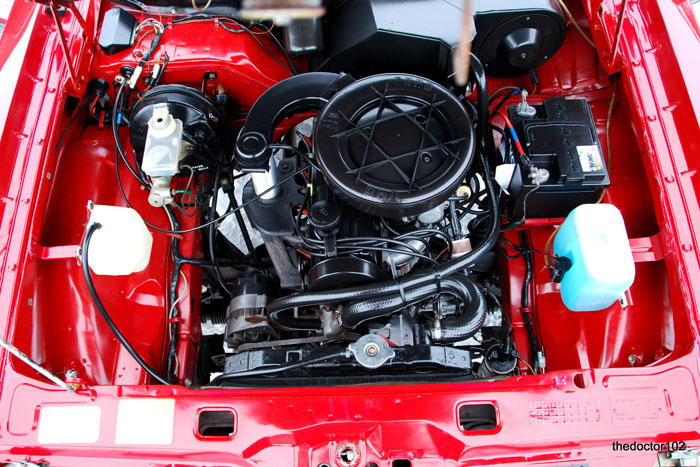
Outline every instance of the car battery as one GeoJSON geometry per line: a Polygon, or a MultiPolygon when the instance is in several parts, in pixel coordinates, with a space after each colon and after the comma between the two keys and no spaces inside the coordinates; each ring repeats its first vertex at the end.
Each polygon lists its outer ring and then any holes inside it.
{"type": "Polygon", "coordinates": [[[568,99],[557,97],[547,99],[540,105],[533,105],[535,111],[534,116],[523,116],[518,113],[518,106],[514,105],[508,108],[509,117],[528,157],[536,168],[548,171],[549,177],[538,184],[530,178],[530,169],[521,163],[515,171],[509,186],[509,217],[513,220],[530,218],[566,217],[570,211],[581,204],[594,203],[599,199],[603,191],[610,183],[605,161],[590,107],[585,99],[568,99]]]}

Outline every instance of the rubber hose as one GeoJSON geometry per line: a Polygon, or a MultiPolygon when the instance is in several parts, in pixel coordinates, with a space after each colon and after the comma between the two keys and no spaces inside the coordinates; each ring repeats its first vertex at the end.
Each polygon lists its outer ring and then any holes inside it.
{"type": "MultiPolygon", "coordinates": [[[[433,283],[413,288],[405,292],[403,298],[398,294],[393,294],[354,303],[346,307],[341,310],[341,322],[345,328],[353,328],[367,320],[389,315],[406,307],[427,299],[437,294],[437,286],[433,283]]],[[[445,279],[446,282],[453,279],[445,279]]]]}
{"type": "Polygon", "coordinates": [[[461,341],[472,336],[483,326],[486,316],[487,306],[484,294],[480,288],[463,275],[456,276],[463,287],[462,293],[466,293],[468,297],[461,305],[461,311],[458,315],[446,318],[439,321],[439,332],[436,325],[431,325],[431,331],[433,342],[450,343],[461,341]]]}
{"type": "Polygon", "coordinates": [[[434,296],[442,292],[449,293],[456,296],[460,302],[466,302],[472,298],[465,290],[460,278],[466,279],[461,273],[438,282],[437,281],[405,291],[403,297],[399,294],[393,294],[358,302],[346,307],[341,310],[341,322],[345,328],[354,328],[362,322],[371,319],[392,314],[404,308],[434,296]]]}

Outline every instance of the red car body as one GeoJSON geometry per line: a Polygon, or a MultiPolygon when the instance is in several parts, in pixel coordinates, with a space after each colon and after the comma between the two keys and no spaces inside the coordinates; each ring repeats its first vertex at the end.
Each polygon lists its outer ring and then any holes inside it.
{"type": "MultiPolygon", "coordinates": [[[[96,126],[69,131],[77,146],[54,151],[65,124],[66,96],[80,96],[90,76],[112,75],[130,59],[130,51],[107,57],[95,45],[99,17],[107,8],[93,0],[74,2],[84,22],[82,26],[72,11],[59,18],[66,41],[64,50],[54,18],[41,4],[16,1],[0,42],[0,64],[14,51],[23,57],[13,92],[2,91],[2,102],[9,110],[0,139],[0,335],[56,374],[75,368],[82,388],[73,394],[55,387],[3,350],[0,362],[0,461],[46,463],[52,466],[140,466],[337,465],[339,449],[351,442],[359,452],[361,466],[536,465],[563,466],[653,466],[657,451],[614,449],[613,443],[682,442],[689,447],[700,447],[700,236],[699,170],[700,138],[700,29],[688,2],[633,0],[622,2],[587,0],[571,9],[587,21],[598,50],[597,56],[572,29],[559,53],[540,69],[540,88],[534,102],[546,95],[575,94],[588,98],[601,133],[612,92],[608,75],[619,72],[618,91],[622,101],[611,122],[612,187],[606,196],[624,212],[637,266],[637,278],[626,303],[588,316],[564,311],[540,258],[535,259],[535,311],[539,318],[538,334],[548,351],[546,374],[516,376],[505,380],[480,382],[264,389],[188,389],[199,330],[197,299],[184,301],[178,351],[180,385],[155,386],[114,339],[94,311],[75,258],[86,220],[85,202],[120,203],[114,181],[114,149],[112,135],[96,126]],[[161,444],[119,443],[119,403],[125,399],[166,400],[165,425],[172,428],[172,439],[161,444]],[[38,432],[43,408],[85,406],[100,407],[95,442],[42,444],[38,432]],[[483,403],[495,405],[498,423],[494,430],[470,432],[460,429],[460,406],[483,403]],[[233,432],[228,436],[202,436],[198,427],[201,411],[233,412],[233,432]]],[[[163,43],[174,59],[169,70],[173,82],[191,81],[192,70],[226,69],[222,79],[241,105],[249,107],[264,90],[287,76],[244,35],[234,45],[209,25],[194,23],[166,32],[163,43]]],[[[166,326],[162,300],[170,267],[153,261],[142,275],[96,279],[96,284],[119,324],[149,362],[159,366],[166,326]],[[130,314],[128,304],[135,300],[141,307],[130,314]]],[[[504,265],[516,343],[525,350],[528,346],[519,309],[524,264],[516,261],[504,265]]],[[[525,225],[534,246],[543,245],[560,219],[529,220],[525,225]]],[[[136,182],[125,177],[125,188],[137,207],[148,208],[136,182]]],[[[196,236],[184,236],[181,247],[184,254],[197,255],[202,247],[196,236]]],[[[168,236],[154,237],[153,254],[167,253],[168,236]]],[[[196,285],[198,270],[185,266],[186,273],[196,285]]],[[[154,212],[149,220],[166,224],[166,216],[154,212]]],[[[143,427],[155,423],[144,414],[143,427]]],[[[186,291],[195,298],[197,285],[186,291]]]]}

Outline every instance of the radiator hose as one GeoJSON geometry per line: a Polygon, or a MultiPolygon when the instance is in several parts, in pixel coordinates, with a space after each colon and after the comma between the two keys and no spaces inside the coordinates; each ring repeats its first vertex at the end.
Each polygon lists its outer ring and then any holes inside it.
{"type": "Polygon", "coordinates": [[[341,321],[344,327],[353,328],[364,321],[382,316],[389,315],[406,307],[441,293],[447,293],[455,296],[459,300],[461,312],[455,316],[442,319],[431,325],[431,333],[433,342],[450,343],[462,340],[470,337],[480,329],[484,322],[487,308],[483,291],[463,274],[456,274],[443,280],[438,284],[433,283],[411,289],[402,295],[394,294],[354,303],[341,310],[341,321]]]}

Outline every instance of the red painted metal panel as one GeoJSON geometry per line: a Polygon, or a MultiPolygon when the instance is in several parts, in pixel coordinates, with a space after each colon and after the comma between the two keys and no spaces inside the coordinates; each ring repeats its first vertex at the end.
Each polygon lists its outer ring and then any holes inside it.
{"type": "MultiPolygon", "coordinates": [[[[700,214],[697,198],[698,110],[689,57],[698,47],[679,42],[693,35],[681,4],[631,0],[627,8],[619,46],[621,55],[620,100],[611,122],[612,186],[605,198],[620,207],[639,256],[656,261],[637,262],[637,277],[626,304],[589,314],[566,311],[544,265],[543,256],[536,253],[531,291],[537,336],[547,351],[547,374],[493,382],[323,388],[193,390],[183,386],[153,386],[97,318],[75,262],[62,247],[79,243],[87,219],[85,201],[122,204],[115,184],[112,136],[94,126],[72,128],[58,154],[52,150],[66,120],[64,106],[67,69],[49,16],[39,17],[22,71],[27,86],[13,97],[13,109],[2,136],[0,194],[3,204],[0,228],[0,327],[2,334],[55,373],[75,368],[91,387],[73,395],[50,386],[4,352],[0,386],[1,451],[8,460],[45,460],[54,465],[316,465],[333,460],[337,447],[346,441],[357,444],[363,461],[387,465],[396,459],[410,459],[417,465],[547,464],[652,465],[655,453],[612,451],[611,441],[700,441],[697,299],[700,274],[696,228],[700,214]],[[115,444],[116,410],[120,398],[175,398],[173,445],[123,447],[115,444]],[[98,442],[91,445],[38,446],[37,427],[40,408],[52,404],[92,404],[103,410],[98,442]],[[458,428],[458,406],[469,401],[490,401],[498,408],[499,428],[488,434],[470,434],[458,428]],[[196,435],[196,413],[206,407],[232,409],[237,417],[234,437],[212,442],[196,435]]],[[[244,111],[268,87],[288,75],[245,34],[232,36],[213,24],[191,23],[167,29],[160,50],[172,58],[164,81],[198,84],[204,72],[217,70],[218,79],[244,111]]],[[[165,296],[171,265],[154,260],[145,271],[126,278],[96,278],[96,286],[121,329],[156,369],[163,360],[165,296]]],[[[579,95],[589,98],[602,139],[611,85],[593,50],[572,29],[562,50],[539,70],[541,95],[579,95]]],[[[191,286],[183,303],[179,353],[181,382],[190,382],[198,338],[198,287],[201,271],[185,267],[191,286]]],[[[502,259],[505,295],[518,349],[530,360],[520,309],[524,262],[502,259]]],[[[608,1],[602,6],[585,4],[596,42],[610,53],[616,5],[608,1]]],[[[108,58],[98,51],[89,66],[83,60],[76,74],[112,80],[120,66],[135,62],[129,50],[108,58]]],[[[166,226],[166,216],[148,206],[144,194],[122,167],[125,191],[148,220],[166,226]]],[[[530,221],[523,227],[533,247],[542,250],[559,219],[530,221]]],[[[198,235],[185,235],[181,248],[189,257],[201,254],[198,235]]],[[[154,233],[154,257],[167,258],[169,238],[154,233]]],[[[97,5],[83,0],[80,7],[97,5]]]]}

